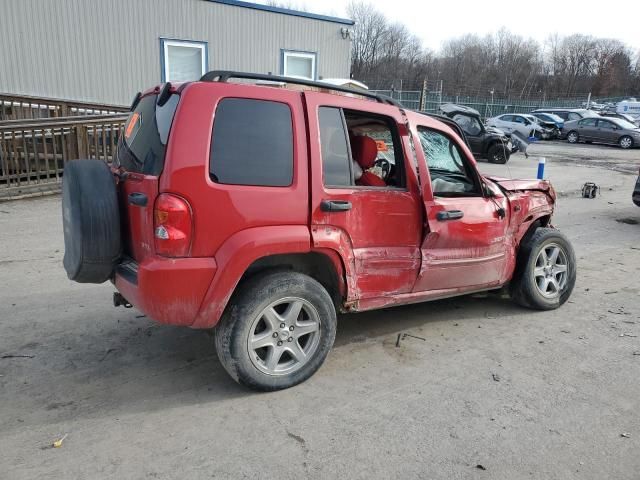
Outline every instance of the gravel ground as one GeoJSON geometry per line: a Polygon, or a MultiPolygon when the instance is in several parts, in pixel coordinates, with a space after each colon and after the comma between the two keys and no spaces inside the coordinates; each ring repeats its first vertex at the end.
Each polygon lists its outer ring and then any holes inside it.
{"type": "MultiPolygon", "coordinates": [[[[336,345],[322,369],[308,382],[287,391],[256,395],[229,380],[215,356],[211,338],[204,332],[157,325],[135,311],[111,307],[111,285],[78,285],[67,281],[61,262],[63,248],[59,196],[0,204],[0,457],[1,479],[244,478],[565,479],[640,479],[640,287],[640,224],[640,210],[629,201],[635,177],[610,170],[637,171],[639,151],[625,152],[611,148],[550,143],[532,146],[531,153],[548,157],[547,173],[561,193],[554,223],[573,241],[580,265],[574,295],[563,308],[550,312],[531,312],[500,298],[466,297],[340,317],[336,345]],[[594,200],[581,199],[576,193],[586,180],[600,184],[603,194],[594,200]],[[397,335],[405,332],[420,338],[407,337],[396,347],[397,335]],[[50,448],[53,441],[67,435],[60,448],[50,448]]],[[[535,175],[537,159],[515,155],[507,167],[481,163],[481,170],[505,176],[528,177],[535,175]]]]}

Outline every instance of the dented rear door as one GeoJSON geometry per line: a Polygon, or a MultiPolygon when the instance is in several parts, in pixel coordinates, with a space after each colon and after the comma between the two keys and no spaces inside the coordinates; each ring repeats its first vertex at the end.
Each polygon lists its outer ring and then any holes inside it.
{"type": "MultiPolygon", "coordinates": [[[[420,247],[422,232],[422,207],[415,172],[406,155],[410,153],[407,132],[398,108],[372,101],[314,92],[305,92],[308,117],[311,163],[311,230],[314,248],[329,248],[337,251],[347,265],[350,300],[387,297],[400,293],[410,292],[417,277],[420,264],[420,247]],[[377,115],[389,121],[398,136],[393,143],[394,153],[398,149],[406,177],[406,181],[403,187],[379,187],[357,186],[353,184],[353,173],[349,166],[353,160],[349,135],[354,133],[347,126],[344,114],[348,111],[377,115]],[[337,169],[331,171],[327,166],[323,173],[323,163],[332,162],[337,169]],[[338,172],[341,163],[344,173],[341,177],[338,172]]],[[[378,154],[381,158],[387,146],[378,140],[378,154]]]]}

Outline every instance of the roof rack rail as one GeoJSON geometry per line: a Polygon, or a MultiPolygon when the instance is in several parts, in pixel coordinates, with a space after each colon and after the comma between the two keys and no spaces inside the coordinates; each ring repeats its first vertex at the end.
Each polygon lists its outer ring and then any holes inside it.
{"type": "Polygon", "coordinates": [[[320,88],[358,95],[374,99],[378,102],[395,106],[399,108],[404,108],[400,103],[393,99],[384,95],[375,94],[364,90],[358,90],[346,87],[337,86],[321,82],[275,75],[219,70],[206,72],[200,79],[200,81],[217,82],[227,82],[230,78],[257,80],[286,83],[320,88]]]}

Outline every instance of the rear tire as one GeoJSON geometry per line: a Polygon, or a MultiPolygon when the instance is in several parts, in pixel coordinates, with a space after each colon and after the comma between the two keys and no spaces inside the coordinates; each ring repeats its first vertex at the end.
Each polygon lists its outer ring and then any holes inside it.
{"type": "Polygon", "coordinates": [[[490,146],[487,152],[487,158],[490,163],[503,164],[507,163],[509,156],[509,152],[506,147],[498,143],[494,143],[494,144],[490,146]]]}
{"type": "Polygon", "coordinates": [[[624,136],[619,139],[618,144],[621,148],[626,149],[632,148],[634,144],[633,139],[629,136],[624,136]]]}
{"type": "Polygon", "coordinates": [[[270,272],[256,275],[239,286],[215,330],[215,343],[218,356],[225,370],[239,383],[256,390],[271,391],[288,388],[307,380],[320,368],[333,344],[336,332],[336,312],[330,295],[322,285],[312,278],[298,272],[270,272]]]}
{"type": "Polygon", "coordinates": [[[557,230],[550,228],[537,228],[532,235],[525,239],[521,245],[518,256],[516,269],[511,285],[511,295],[514,301],[523,306],[534,309],[543,310],[549,310],[557,308],[566,302],[570,296],[575,285],[576,277],[576,260],[573,248],[567,238],[557,230]]]}
{"type": "Polygon", "coordinates": [[[567,141],[570,143],[574,144],[579,142],[579,134],[575,131],[570,131],[567,135],[567,141]]]}

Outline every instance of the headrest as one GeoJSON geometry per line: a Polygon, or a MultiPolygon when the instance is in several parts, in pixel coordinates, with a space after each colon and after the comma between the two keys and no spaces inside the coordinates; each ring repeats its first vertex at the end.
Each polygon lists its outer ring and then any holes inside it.
{"type": "Polygon", "coordinates": [[[374,139],[368,136],[354,136],[352,143],[353,156],[355,161],[365,170],[372,167],[374,165],[377,158],[377,151],[378,153],[377,145],[374,139]]]}

